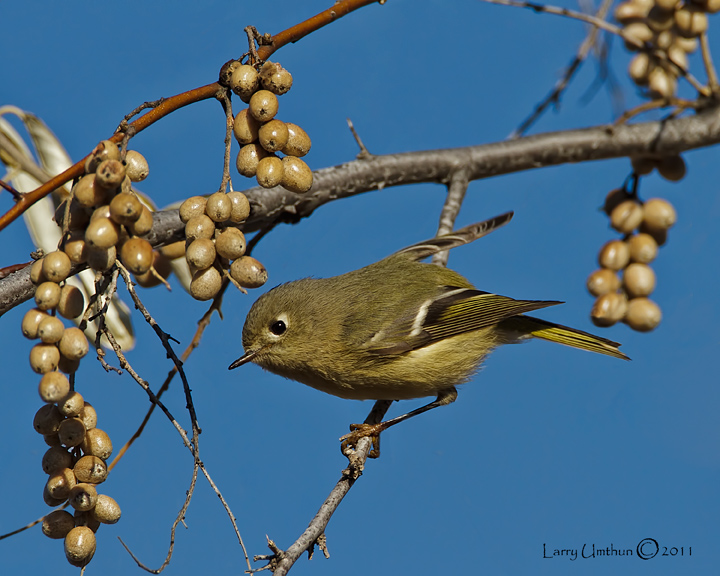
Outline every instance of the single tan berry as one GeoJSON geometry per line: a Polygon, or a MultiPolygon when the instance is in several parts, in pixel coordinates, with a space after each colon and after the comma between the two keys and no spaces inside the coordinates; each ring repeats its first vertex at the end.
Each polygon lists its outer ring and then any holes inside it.
{"type": "Polygon", "coordinates": [[[72,374],[76,372],[79,368],[80,360],[71,360],[61,355],[58,364],[58,370],[66,374],[72,374]]]}
{"type": "Polygon", "coordinates": [[[256,288],[262,286],[267,280],[268,276],[267,271],[263,265],[257,260],[249,256],[244,256],[234,261],[231,266],[230,271],[231,276],[242,286],[246,288],[256,288]]]}
{"type": "Polygon", "coordinates": [[[628,303],[627,298],[624,294],[612,292],[598,297],[591,311],[591,320],[596,326],[605,327],[609,327],[623,319],[626,312],[628,303]]]}
{"type": "Polygon", "coordinates": [[[70,393],[70,385],[66,376],[60,372],[54,371],[44,374],[40,381],[38,388],[39,395],[44,402],[53,403],[60,401],[70,393]]]}
{"type": "Polygon", "coordinates": [[[56,307],[60,301],[61,289],[59,285],[54,282],[46,281],[38,286],[35,291],[35,300],[37,308],[41,310],[48,310],[56,307]]]}
{"type": "Polygon", "coordinates": [[[259,131],[261,124],[250,114],[248,109],[243,109],[235,116],[233,127],[233,132],[236,139],[239,144],[244,145],[249,144],[257,140],[259,131]]]}
{"type": "Polygon", "coordinates": [[[50,372],[57,369],[60,357],[60,353],[57,346],[52,344],[37,344],[30,350],[30,363],[31,367],[36,373],[43,374],[50,372]]]}
{"type": "Polygon", "coordinates": [[[75,447],[83,443],[86,431],[83,422],[78,418],[67,418],[60,423],[58,430],[58,434],[61,444],[69,448],[75,447]]]}
{"type": "Polygon", "coordinates": [[[246,247],[246,243],[244,234],[236,228],[232,227],[228,227],[216,235],[215,248],[219,255],[230,260],[233,260],[244,255],[246,247]]]}
{"type": "MultiPolygon", "coordinates": [[[[655,159],[648,156],[633,156],[630,160],[634,172],[640,176],[644,176],[651,173],[657,166],[657,162],[655,159]]],[[[626,193],[626,200],[633,199],[630,195],[626,193]]],[[[607,210],[608,215],[611,213],[607,210]]],[[[619,204],[618,202],[613,208],[619,204]]]]}
{"type": "Polygon", "coordinates": [[[271,188],[280,184],[283,178],[283,164],[280,158],[273,156],[268,156],[261,159],[257,167],[256,179],[260,186],[267,188],[271,188]]]}
{"type": "Polygon", "coordinates": [[[138,220],[128,225],[128,229],[133,236],[143,236],[152,230],[153,224],[153,216],[151,211],[147,207],[143,205],[142,212],[138,220]]]}
{"type": "Polygon", "coordinates": [[[232,222],[237,223],[245,221],[250,214],[250,205],[248,199],[242,192],[236,191],[232,191],[227,194],[231,201],[232,206],[229,220],[232,222]]]}
{"type": "Polygon", "coordinates": [[[77,287],[70,284],[65,284],[61,289],[60,299],[57,308],[59,314],[65,318],[72,319],[79,317],[83,312],[85,306],[84,297],[81,291],[77,287]]]}
{"type": "Polygon", "coordinates": [[[120,153],[116,144],[109,140],[103,140],[93,150],[86,160],[84,167],[87,174],[94,173],[99,164],[105,160],[111,159],[116,160],[120,160],[120,153]]]}
{"type": "Polygon", "coordinates": [[[119,239],[119,230],[118,225],[109,218],[99,217],[90,222],[85,234],[85,241],[91,248],[108,249],[116,245],[119,239]]]}
{"type": "Polygon", "coordinates": [[[135,274],[141,274],[147,272],[152,264],[153,260],[153,248],[147,240],[137,237],[133,237],[126,241],[122,246],[120,253],[121,260],[128,270],[135,274]]]}
{"type": "Polygon", "coordinates": [[[107,190],[114,190],[121,185],[125,177],[126,172],[123,163],[118,160],[105,160],[98,165],[95,174],[95,186],[103,188],[107,190]]]}
{"type": "Polygon", "coordinates": [[[41,321],[48,317],[48,314],[37,308],[33,308],[24,315],[21,326],[21,329],[24,336],[29,339],[33,339],[38,338],[38,328],[41,321]]]}
{"type": "Polygon", "coordinates": [[[57,403],[57,409],[62,416],[70,418],[78,416],[81,412],[85,404],[84,400],[81,394],[75,391],[71,391],[67,396],[57,403]]]}
{"type": "Polygon", "coordinates": [[[62,337],[65,328],[62,322],[59,318],[52,316],[47,316],[42,320],[38,326],[37,335],[43,344],[54,344],[60,341],[62,337]]]}
{"type": "Polygon", "coordinates": [[[256,175],[259,162],[268,155],[268,152],[257,143],[251,143],[242,147],[238,153],[236,161],[236,168],[241,175],[248,177],[253,177],[256,175]]]}
{"type": "Polygon", "coordinates": [[[104,524],[113,524],[118,522],[121,517],[121,510],[115,499],[103,494],[98,494],[97,501],[95,507],[91,512],[92,516],[104,524]]]}
{"type": "MultiPolygon", "coordinates": [[[[92,209],[83,206],[73,199],[70,203],[67,226],[70,231],[83,231],[89,221],[90,213],[88,211],[92,209]]],[[[54,218],[60,227],[63,227],[65,218],[66,201],[61,203],[56,210],[54,218]]]]}
{"type": "Polygon", "coordinates": [[[42,531],[45,536],[54,539],[64,539],[69,532],[74,528],[74,518],[70,513],[65,510],[55,510],[43,518],[42,527],[42,531]]]}
{"type": "Polygon", "coordinates": [[[71,327],[65,329],[58,346],[61,354],[65,357],[71,360],[79,360],[87,354],[89,347],[87,339],[83,331],[76,327],[71,327]]]}
{"type": "Polygon", "coordinates": [[[198,238],[190,242],[186,250],[186,259],[189,265],[198,270],[204,270],[212,266],[216,257],[216,250],[214,242],[210,239],[206,238],[198,238]]]}
{"type": "Polygon", "coordinates": [[[93,517],[92,510],[88,511],[82,511],[74,510],[74,518],[75,526],[81,526],[89,528],[95,534],[99,528],[101,523],[93,517]]]}
{"type": "Polygon", "coordinates": [[[263,65],[259,73],[260,83],[263,88],[270,91],[275,94],[280,95],[284,94],[289,91],[292,86],[293,80],[292,75],[278,63],[267,61],[263,65]]]}
{"type": "Polygon", "coordinates": [[[212,239],[215,233],[215,223],[205,214],[193,217],[185,224],[185,235],[188,240],[193,240],[201,238],[212,239]]]}
{"type": "Polygon", "coordinates": [[[132,182],[138,182],[144,180],[149,175],[149,166],[147,161],[142,154],[134,150],[128,150],[125,159],[125,167],[126,173],[132,182]]]}
{"type": "Polygon", "coordinates": [[[84,567],[90,562],[94,555],[96,548],[96,539],[92,530],[86,526],[76,526],[66,535],[64,543],[65,554],[69,563],[76,567],[84,567]]]}
{"type": "Polygon", "coordinates": [[[659,230],[667,230],[673,226],[677,219],[677,215],[672,204],[665,200],[660,198],[654,198],[645,202],[644,207],[644,217],[642,223],[649,228],[659,230]]]}
{"type": "Polygon", "coordinates": [[[65,500],[69,497],[70,491],[76,484],[76,479],[71,469],[69,468],[65,468],[57,471],[49,477],[46,486],[48,493],[52,498],[60,500],[65,500]]]}
{"type": "Polygon", "coordinates": [[[283,169],[283,178],[281,185],[285,188],[296,193],[305,193],[311,189],[313,181],[313,176],[312,172],[306,163],[299,158],[291,156],[287,156],[282,159],[283,169]]]}
{"type": "Polygon", "coordinates": [[[49,281],[58,283],[61,282],[67,278],[71,269],[71,262],[68,256],[62,251],[53,251],[43,257],[42,262],[42,269],[44,277],[49,281]]]}
{"type": "Polygon", "coordinates": [[[687,71],[689,64],[687,53],[680,47],[674,44],[672,44],[666,49],[668,58],[671,62],[682,70],[687,71]]]}
{"type": "Polygon", "coordinates": [[[134,193],[121,192],[115,196],[109,204],[110,212],[110,216],[117,224],[128,225],[136,221],[141,217],[143,205],[134,193]]]}
{"type": "Polygon", "coordinates": [[[246,64],[235,67],[230,75],[229,82],[229,86],[235,94],[237,94],[246,103],[259,87],[259,78],[258,73],[255,68],[246,64]]]}
{"type": "Polygon", "coordinates": [[[135,280],[140,286],[148,288],[159,285],[161,282],[160,278],[166,279],[172,274],[172,265],[169,259],[161,253],[157,251],[153,251],[153,261],[151,269],[144,273],[135,275],[135,280]]]}
{"type": "Polygon", "coordinates": [[[56,432],[53,434],[43,435],[43,439],[46,444],[51,447],[55,446],[59,446],[61,445],[59,439],[56,432]]]}
{"type": "Polygon", "coordinates": [[[110,248],[104,249],[102,248],[88,247],[87,256],[87,263],[93,270],[101,272],[109,270],[115,263],[117,255],[116,246],[111,246],[110,248]]]}
{"type": "Polygon", "coordinates": [[[77,416],[82,420],[86,430],[90,430],[96,427],[97,423],[97,414],[93,406],[89,403],[85,401],[83,408],[77,416]]]}
{"type": "Polygon", "coordinates": [[[48,490],[46,485],[43,489],[43,500],[48,506],[53,507],[57,507],[64,504],[67,499],[61,499],[53,498],[50,494],[48,490]]]}
{"type": "Polygon", "coordinates": [[[620,4],[615,8],[614,15],[615,19],[622,24],[626,24],[636,20],[645,18],[649,14],[650,7],[637,2],[627,1],[620,4]]]}
{"type": "Polygon", "coordinates": [[[611,226],[618,231],[626,234],[630,233],[638,227],[643,220],[643,206],[638,202],[634,200],[628,200],[621,203],[613,209],[610,216],[611,226]]]}
{"type": "Polygon", "coordinates": [[[642,332],[646,332],[654,330],[659,324],[662,318],[662,314],[658,304],[647,298],[634,298],[629,301],[628,308],[624,321],[634,330],[642,332]]]}
{"type": "Polygon", "coordinates": [[[84,207],[92,208],[104,204],[107,200],[108,195],[107,190],[96,185],[96,179],[95,174],[88,174],[80,179],[72,188],[72,194],[75,202],[84,207]]]}
{"type": "Polygon", "coordinates": [[[211,267],[206,269],[197,271],[193,276],[190,286],[190,293],[193,298],[202,301],[208,300],[214,298],[220,290],[222,283],[222,277],[216,268],[211,267]]]}
{"type": "Polygon", "coordinates": [[[651,94],[656,97],[663,98],[670,98],[675,94],[677,87],[677,81],[675,77],[667,72],[662,68],[658,67],[652,69],[648,76],[648,87],[651,94]]]}
{"type": "MultiPolygon", "coordinates": [[[[652,31],[659,34],[661,32],[666,31],[673,27],[675,20],[674,22],[673,12],[663,9],[657,1],[656,4],[649,12],[645,22],[652,31]]],[[[660,0],[662,3],[664,0],[660,0]]]]}
{"type": "Polygon", "coordinates": [[[86,262],[87,256],[87,250],[84,238],[84,231],[80,231],[74,230],[64,243],[63,250],[68,257],[71,263],[76,264],[81,264],[86,262]]]}
{"type": "Polygon", "coordinates": [[[280,120],[273,119],[261,126],[258,133],[258,139],[261,146],[268,152],[274,152],[282,150],[288,144],[289,135],[289,131],[285,123],[280,120]]]}
{"type": "Polygon", "coordinates": [[[225,192],[216,192],[209,196],[207,202],[205,210],[206,213],[213,221],[218,223],[227,221],[229,219],[232,208],[232,202],[225,192]]]}
{"type": "Polygon", "coordinates": [[[671,156],[666,156],[658,161],[658,171],[663,178],[673,182],[682,180],[686,174],[686,165],[683,159],[680,155],[673,155],[671,156]]]}
{"type": "Polygon", "coordinates": [[[73,471],[78,481],[84,483],[100,484],[106,480],[107,476],[107,466],[105,462],[96,456],[88,455],[80,458],[73,467],[73,471]]]}
{"type": "Polygon", "coordinates": [[[205,209],[207,202],[207,198],[200,196],[192,196],[183,201],[179,209],[179,215],[182,222],[187,223],[191,218],[205,214],[205,209]]]}
{"type": "Polygon", "coordinates": [[[36,413],[33,420],[33,426],[36,432],[45,436],[57,433],[60,423],[64,418],[56,406],[51,404],[44,404],[36,413]]]}
{"type": "Polygon", "coordinates": [[[278,110],[278,101],[276,95],[267,90],[259,90],[252,95],[249,102],[249,110],[251,115],[260,122],[267,122],[273,119],[278,110]]]}
{"type": "Polygon", "coordinates": [[[654,68],[654,64],[649,55],[643,51],[635,55],[630,62],[628,69],[628,73],[631,79],[637,84],[643,86],[648,83],[649,75],[654,68]]]}
{"type": "Polygon", "coordinates": [[[98,428],[94,428],[87,431],[83,442],[81,448],[84,454],[97,456],[103,460],[107,460],[112,453],[112,443],[106,432],[98,428]]]}
{"type": "Polygon", "coordinates": [[[49,475],[54,473],[59,470],[72,467],[72,456],[67,449],[59,445],[49,448],[42,457],[42,468],[45,473],[49,475]]]}
{"type": "Polygon", "coordinates": [[[627,36],[633,39],[635,43],[626,40],[625,45],[628,50],[635,51],[639,49],[637,43],[643,44],[643,43],[651,41],[653,38],[653,32],[644,22],[633,22],[624,27],[624,31],[627,36]]]}
{"type": "Polygon", "coordinates": [[[601,249],[598,256],[598,262],[602,268],[606,268],[615,271],[623,269],[629,262],[629,248],[626,243],[620,240],[610,240],[601,249]]]}
{"type": "Polygon", "coordinates": [[[714,14],[720,11],[720,0],[703,0],[700,3],[703,7],[705,11],[711,14],[714,14]]]}
{"type": "Polygon", "coordinates": [[[169,260],[173,260],[185,256],[185,243],[184,239],[176,242],[163,246],[159,249],[162,255],[169,260]]]}
{"type": "Polygon", "coordinates": [[[70,490],[69,501],[71,506],[76,510],[83,512],[91,510],[96,504],[98,495],[95,487],[88,483],[79,482],[70,490]]]}
{"type": "Polygon", "coordinates": [[[593,272],[588,278],[586,284],[589,292],[594,296],[600,296],[612,292],[616,292],[620,287],[621,283],[619,278],[613,270],[602,268],[593,272]]]}
{"type": "Polygon", "coordinates": [[[644,297],[648,296],[654,291],[656,284],[656,278],[654,272],[651,267],[646,264],[638,263],[631,263],[625,270],[623,276],[623,285],[629,297],[644,297]]]}
{"type": "Polygon", "coordinates": [[[37,260],[31,265],[30,276],[31,282],[36,286],[48,281],[44,275],[43,268],[43,258],[37,260]]]}
{"type": "Polygon", "coordinates": [[[281,150],[283,154],[290,156],[301,157],[306,155],[311,150],[311,140],[307,133],[298,125],[291,123],[286,123],[289,135],[287,144],[281,150]]]}
{"type": "Polygon", "coordinates": [[[100,218],[110,218],[110,212],[109,203],[107,203],[102,205],[95,208],[92,212],[90,218],[90,222],[100,218]]]}
{"type": "Polygon", "coordinates": [[[630,237],[627,242],[630,252],[630,261],[646,264],[651,262],[656,258],[658,251],[658,245],[654,238],[648,234],[644,233],[639,233],[630,237]]]}

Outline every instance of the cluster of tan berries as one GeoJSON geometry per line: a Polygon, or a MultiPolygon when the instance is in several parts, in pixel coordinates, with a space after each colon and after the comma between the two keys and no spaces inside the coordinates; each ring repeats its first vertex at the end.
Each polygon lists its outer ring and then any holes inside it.
{"type": "Polygon", "coordinates": [[[246,220],[250,212],[249,202],[245,195],[237,191],[227,193],[217,192],[208,197],[194,196],[184,201],[179,210],[180,219],[185,223],[185,257],[192,275],[190,294],[197,300],[208,300],[216,296],[221,289],[223,272],[227,272],[232,280],[243,288],[256,288],[263,285],[267,279],[267,271],[256,259],[245,255],[246,245],[244,234],[233,225],[246,220]]]}
{"type": "Polygon", "coordinates": [[[655,329],[661,321],[662,314],[659,306],[648,298],[656,287],[656,276],[650,264],[657,256],[658,248],[666,242],[668,229],[676,222],[676,213],[672,205],[664,199],[656,198],[642,202],[622,189],[611,191],[606,199],[605,210],[614,229],[624,234],[624,238],[607,242],[600,250],[598,260],[601,267],[590,275],[587,281],[587,287],[590,293],[597,298],[591,312],[591,319],[598,326],[606,327],[622,321],[636,331],[646,332],[655,329]],[[622,271],[622,281],[618,275],[622,271]]]}
{"type": "Polygon", "coordinates": [[[71,197],[58,207],[55,217],[57,222],[67,228],[69,233],[64,239],[62,249],[69,257],[73,264],[86,264],[92,269],[102,272],[109,270],[118,258],[142,286],[153,286],[169,275],[171,270],[168,260],[152,248],[149,242],[141,237],[152,229],[153,219],[151,211],[142,203],[133,189],[131,184],[145,179],[149,171],[147,162],[141,154],[129,149],[123,161],[118,146],[107,140],[99,143],[85,163],[85,175],[73,185],[71,197]]]}
{"type": "Polygon", "coordinates": [[[107,469],[105,462],[112,452],[112,444],[107,433],[97,427],[97,412],[79,393],[73,390],[66,374],[73,374],[90,347],[83,332],[77,327],[66,328],[57,314],[68,319],[78,318],[84,310],[84,298],[79,289],[65,282],[71,270],[71,260],[64,251],[53,251],[34,263],[31,269],[31,279],[36,286],[35,299],[36,306],[25,314],[21,326],[24,337],[41,340],[31,349],[30,362],[32,370],[42,375],[37,389],[44,404],[37,412],[33,421],[34,429],[43,436],[49,448],[42,458],[42,468],[49,476],[43,491],[43,499],[49,506],[56,507],[68,502],[74,510],[74,515],[65,510],[57,510],[44,517],[42,530],[49,538],[64,539],[66,558],[74,566],[84,566],[91,560],[95,551],[95,532],[102,523],[116,523],[120,517],[120,509],[113,498],[97,492],[96,486],[106,479],[107,469]]]}
{"type": "MultiPolygon", "coordinates": [[[[636,84],[647,88],[652,96],[665,98],[673,96],[676,92],[678,76],[688,69],[688,54],[694,52],[698,45],[697,37],[708,29],[708,15],[720,11],[720,0],[629,0],[618,5],[614,13],[615,19],[623,25],[626,34],[644,43],[650,50],[639,51],[633,58],[629,66],[629,75],[636,84]],[[660,52],[661,56],[651,53],[654,51],[660,52]]],[[[629,50],[638,51],[638,47],[626,42],[626,46],[629,50]]]]}
{"type": "Polygon", "coordinates": [[[243,176],[256,178],[259,185],[268,188],[280,185],[293,192],[300,193],[306,192],[311,188],[313,180],[312,171],[300,157],[305,156],[310,150],[311,140],[305,131],[296,124],[283,122],[275,117],[278,111],[278,96],[287,92],[292,87],[292,75],[279,64],[267,60],[258,71],[252,66],[238,62],[231,63],[226,71],[229,86],[249,107],[237,113],[234,122],[234,135],[241,147],[236,160],[237,171],[243,176]],[[277,153],[281,153],[285,156],[280,158],[277,153]]]}

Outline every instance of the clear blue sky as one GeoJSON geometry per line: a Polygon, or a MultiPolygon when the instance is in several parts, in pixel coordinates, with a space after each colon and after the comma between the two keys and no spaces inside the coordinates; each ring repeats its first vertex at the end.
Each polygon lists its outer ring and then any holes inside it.
{"type": "MultiPolygon", "coordinates": [[[[327,528],[330,558],[299,559],[294,574],[481,574],[710,574],[717,565],[719,452],[717,364],[720,311],[717,302],[720,202],[716,193],[720,172],[716,149],[687,153],[688,177],[674,185],[652,176],[642,181],[642,196],[669,198],[680,217],[654,266],[664,321],[653,334],[638,334],[621,325],[599,332],[622,343],[631,363],[540,342],[506,347],[494,353],[479,376],[459,390],[459,401],[385,433],[381,459],[372,461],[327,528]],[[546,559],[553,549],[632,548],[648,537],[662,546],[657,558],[546,559]],[[685,557],[661,557],[664,548],[684,547],[685,557]]],[[[352,160],[358,151],[344,120],[350,116],[371,152],[379,154],[477,144],[504,139],[548,91],[581,42],[585,31],[579,22],[466,0],[418,2],[391,0],[384,6],[372,5],[275,54],[294,75],[296,85],[281,101],[281,118],[303,125],[314,141],[308,164],[317,169],[352,160]]],[[[262,32],[278,32],[326,7],[331,2],[178,2],[65,3],[5,1],[0,6],[1,104],[15,104],[45,119],[76,160],[84,155],[138,104],[212,82],[223,63],[247,50],[243,27],[252,23],[262,32]]],[[[285,548],[302,532],[346,465],[336,439],[367,414],[372,404],[338,399],[249,366],[230,373],[225,368],[241,354],[240,332],[246,312],[264,288],[245,296],[233,290],[224,301],[224,322],[215,317],[199,348],[186,365],[200,419],[202,458],[233,509],[250,554],[266,554],[265,533],[285,548]]],[[[566,304],[542,312],[544,318],[595,332],[588,315],[592,300],[583,287],[600,246],[615,235],[598,209],[607,191],[622,184],[630,165],[623,159],[539,170],[471,183],[458,226],[514,209],[516,217],[504,230],[451,254],[450,264],[482,289],[518,298],[564,300],[566,304]]],[[[438,185],[423,185],[374,192],[326,206],[306,221],[277,229],[255,251],[271,274],[267,287],[304,276],[329,276],[357,268],[434,234],[445,191],[438,185]]],[[[165,556],[170,527],[189,484],[192,460],[169,421],[156,413],[142,437],[101,488],[122,504],[122,522],[99,531],[98,551],[87,572],[109,576],[140,573],[115,537],[121,537],[146,564],[157,567],[165,556]]],[[[29,303],[2,317],[0,357],[5,402],[0,532],[8,532],[49,511],[41,500],[43,440],[32,430],[32,416],[39,407],[37,380],[26,360],[31,344],[20,336],[19,323],[29,303]]],[[[224,117],[215,100],[184,109],[139,135],[131,144],[149,159],[151,172],[140,188],[162,206],[182,198],[215,191],[221,178],[224,117]]],[[[245,566],[224,511],[202,477],[166,574],[241,573],[245,566]]],[[[82,363],[76,387],[94,406],[117,448],[131,436],[147,409],[146,394],[127,376],[108,375],[89,357],[82,363]]],[[[1,542],[0,572],[9,574],[76,573],[64,560],[61,542],[47,540],[37,528],[1,542]]],[[[610,122],[613,113],[604,87],[589,104],[582,101],[599,69],[590,61],[565,95],[560,111],[544,116],[534,133],[610,122]]],[[[160,287],[142,294],[160,325],[186,346],[207,304],[194,301],[175,282],[170,297],[160,287]]],[[[135,325],[141,344],[128,358],[156,390],[170,368],[160,345],[138,315],[135,325]]],[[[27,260],[33,246],[20,220],[2,233],[2,266],[27,260]]],[[[610,61],[628,106],[639,102],[624,74],[629,57],[615,40],[610,61]]],[[[190,427],[178,381],[165,401],[186,428],[190,427]]],[[[420,405],[419,401],[392,406],[391,416],[420,405]]],[[[237,175],[236,189],[252,185],[237,175]]],[[[3,192],[0,209],[11,205],[3,192]]]]}

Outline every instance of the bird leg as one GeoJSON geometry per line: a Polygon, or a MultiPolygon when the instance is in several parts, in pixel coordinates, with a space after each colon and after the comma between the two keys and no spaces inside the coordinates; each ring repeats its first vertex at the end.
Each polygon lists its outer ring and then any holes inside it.
{"type": "Polygon", "coordinates": [[[447,405],[455,401],[457,397],[457,393],[456,388],[452,387],[439,391],[436,400],[426,405],[394,418],[375,424],[351,424],[350,427],[351,432],[341,437],[341,449],[345,455],[347,449],[353,449],[361,438],[366,437],[370,437],[372,442],[372,448],[368,454],[368,458],[378,458],[380,454],[379,437],[381,432],[395,425],[408,419],[438,407],[447,405]]]}

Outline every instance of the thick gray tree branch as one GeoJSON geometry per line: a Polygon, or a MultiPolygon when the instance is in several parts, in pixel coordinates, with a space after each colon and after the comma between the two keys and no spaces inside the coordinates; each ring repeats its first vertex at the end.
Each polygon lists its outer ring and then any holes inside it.
{"type": "MultiPolygon", "coordinates": [[[[396,186],[424,182],[449,183],[453,174],[462,168],[470,181],[527,170],[570,163],[643,155],[663,156],[714,145],[720,142],[720,108],[714,107],[693,115],[660,121],[614,126],[610,125],[542,134],[507,141],[461,148],[412,152],[373,157],[315,171],[313,188],[302,196],[279,187],[267,189],[257,187],[244,191],[251,203],[251,216],[242,227],[246,233],[256,231],[278,222],[294,222],[311,215],[318,207],[333,201],[365,192],[396,186]]],[[[28,271],[22,270],[0,280],[0,315],[29,298],[32,293],[28,271]]],[[[156,213],[154,227],[148,238],[154,246],[182,239],[183,227],[176,210],[156,213]]]]}

